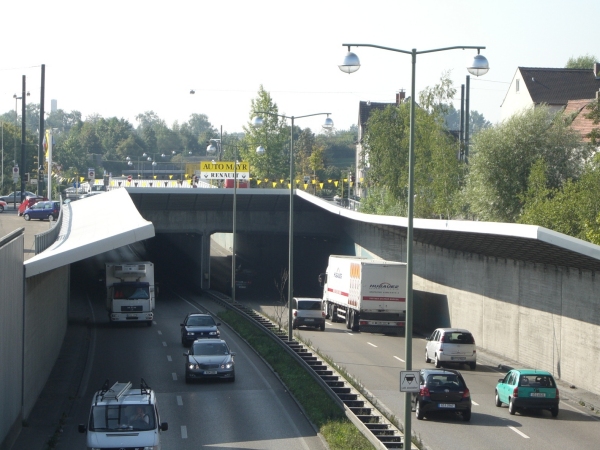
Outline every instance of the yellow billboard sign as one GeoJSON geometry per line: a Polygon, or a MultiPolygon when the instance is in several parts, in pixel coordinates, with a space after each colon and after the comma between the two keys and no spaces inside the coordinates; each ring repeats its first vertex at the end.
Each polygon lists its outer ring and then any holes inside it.
{"type": "MultiPolygon", "coordinates": [[[[236,169],[233,161],[201,161],[200,180],[219,179],[234,179],[236,174],[235,173],[236,169]]],[[[237,162],[237,180],[249,180],[249,162],[237,162]]]]}

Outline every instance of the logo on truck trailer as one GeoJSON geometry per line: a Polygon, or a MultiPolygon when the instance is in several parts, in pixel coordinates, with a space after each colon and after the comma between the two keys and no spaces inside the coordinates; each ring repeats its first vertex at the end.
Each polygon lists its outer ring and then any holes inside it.
{"type": "Polygon", "coordinates": [[[369,287],[372,289],[399,289],[399,285],[392,285],[391,283],[385,282],[381,282],[383,283],[375,284],[371,284],[369,287]]]}

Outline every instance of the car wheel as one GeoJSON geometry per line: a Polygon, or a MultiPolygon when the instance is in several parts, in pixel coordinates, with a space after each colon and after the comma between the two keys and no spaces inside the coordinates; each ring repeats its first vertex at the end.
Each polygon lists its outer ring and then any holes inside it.
{"type": "Polygon", "coordinates": [[[4,210],[4,208],[1,204],[0,206],[0,212],[1,214],[4,210]]]}
{"type": "Polygon", "coordinates": [[[50,221],[54,221],[54,217],[51,213],[48,217],[49,222],[50,221]]]}
{"type": "Polygon", "coordinates": [[[470,364],[469,362],[470,369],[473,371],[477,370],[476,369],[476,362],[471,362],[470,364]]]}
{"type": "Polygon", "coordinates": [[[500,407],[502,406],[502,402],[500,400],[498,392],[496,390],[495,397],[495,405],[496,407],[500,407]]]}
{"type": "Polygon", "coordinates": [[[23,216],[26,221],[29,221],[30,219],[30,218],[29,214],[24,214],[23,216]]]}
{"type": "Polygon", "coordinates": [[[320,327],[321,332],[322,331],[325,331],[325,324],[323,323],[320,327]]]}
{"type": "Polygon", "coordinates": [[[355,332],[359,331],[359,320],[360,318],[358,313],[354,311],[353,312],[351,318],[351,330],[355,332]]]}
{"type": "Polygon", "coordinates": [[[431,363],[431,359],[429,358],[427,350],[425,350],[425,362],[427,363],[431,363]]]}
{"type": "Polygon", "coordinates": [[[436,368],[440,368],[441,367],[441,363],[439,359],[437,354],[435,355],[434,364],[436,368]]]}
{"type": "Polygon", "coordinates": [[[351,329],[351,323],[353,316],[353,311],[351,310],[347,310],[346,313],[345,319],[346,327],[347,329],[351,329]]]}
{"type": "Polygon", "coordinates": [[[191,383],[191,380],[186,374],[185,379],[185,383],[187,384],[191,383]]]}
{"type": "Polygon", "coordinates": [[[234,376],[230,378],[227,380],[230,382],[235,382],[235,376],[234,376]]]}
{"type": "Polygon", "coordinates": [[[467,422],[470,421],[471,417],[471,410],[469,409],[470,410],[463,411],[462,414],[463,421],[467,422]]]}
{"type": "Polygon", "coordinates": [[[337,318],[337,307],[335,306],[333,306],[331,310],[331,320],[334,324],[335,323],[338,321],[337,318]]]}
{"type": "Polygon", "coordinates": [[[550,410],[552,417],[557,417],[559,412],[559,408],[557,407],[553,407],[555,408],[551,408],[550,410]]]}
{"type": "Polygon", "coordinates": [[[415,409],[415,413],[416,417],[418,420],[422,420],[424,418],[424,414],[421,408],[420,402],[418,399],[416,402],[415,409]]]}
{"type": "Polygon", "coordinates": [[[152,326],[152,321],[147,321],[147,325],[148,327],[152,326]]]}
{"type": "Polygon", "coordinates": [[[514,405],[513,398],[509,399],[509,403],[508,407],[509,413],[510,415],[514,415],[516,413],[516,409],[514,405]]]}

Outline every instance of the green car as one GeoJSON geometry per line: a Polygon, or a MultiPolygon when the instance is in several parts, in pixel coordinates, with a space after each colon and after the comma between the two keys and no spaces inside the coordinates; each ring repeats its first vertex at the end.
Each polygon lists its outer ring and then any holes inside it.
{"type": "Polygon", "coordinates": [[[503,403],[508,404],[509,414],[514,415],[517,409],[546,409],[550,411],[553,417],[557,417],[559,410],[559,390],[553,377],[550,373],[546,371],[526,369],[513,369],[508,372],[504,378],[500,379],[495,390],[495,403],[497,407],[501,407],[503,403]]]}

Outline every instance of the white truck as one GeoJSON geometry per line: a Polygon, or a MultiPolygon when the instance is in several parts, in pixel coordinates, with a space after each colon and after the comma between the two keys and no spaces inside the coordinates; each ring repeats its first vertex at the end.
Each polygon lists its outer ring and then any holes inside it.
{"type": "Polygon", "coordinates": [[[332,322],[345,321],[346,328],[356,331],[402,334],[405,327],[406,301],[406,263],[348,256],[330,255],[326,273],[320,275],[319,280],[323,289],[323,297],[326,315],[332,322]]]}
{"type": "Polygon", "coordinates": [[[129,321],[146,322],[148,326],[152,325],[155,303],[155,296],[157,292],[154,279],[154,266],[152,262],[145,261],[141,262],[117,263],[106,263],[105,281],[106,287],[106,307],[109,313],[109,321],[114,322],[124,322],[129,321]]]}

